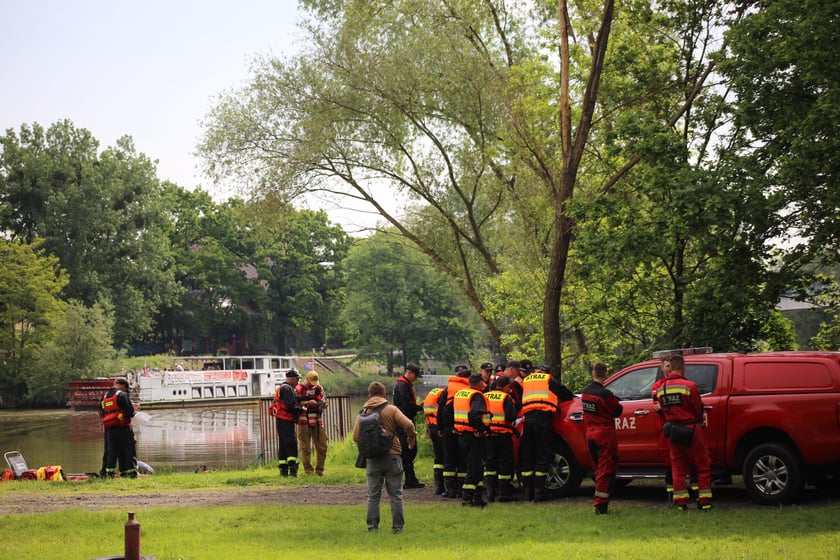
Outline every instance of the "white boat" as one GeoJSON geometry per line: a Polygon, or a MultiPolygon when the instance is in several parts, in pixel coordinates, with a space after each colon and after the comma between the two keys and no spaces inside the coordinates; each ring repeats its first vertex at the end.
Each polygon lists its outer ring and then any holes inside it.
{"type": "Polygon", "coordinates": [[[286,372],[297,367],[296,357],[290,356],[203,356],[174,358],[172,366],[162,370],[146,368],[130,376],[132,395],[141,408],[243,404],[255,403],[261,397],[273,395],[277,387],[284,382],[286,372]]]}

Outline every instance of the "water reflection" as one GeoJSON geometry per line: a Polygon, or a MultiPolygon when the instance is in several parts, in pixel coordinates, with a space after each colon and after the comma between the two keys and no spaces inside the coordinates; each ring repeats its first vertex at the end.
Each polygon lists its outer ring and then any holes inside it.
{"type": "MultiPolygon", "coordinates": [[[[260,452],[257,406],[236,406],[149,410],[150,419],[144,424],[135,428],[138,444],[138,458],[158,469],[168,466],[177,471],[194,470],[203,464],[211,468],[240,468],[254,462],[260,452]]],[[[103,432],[98,414],[90,411],[49,410],[45,411],[0,411],[0,451],[20,450],[31,469],[46,465],[61,465],[67,473],[98,472],[101,466],[103,443],[103,432]]]]}

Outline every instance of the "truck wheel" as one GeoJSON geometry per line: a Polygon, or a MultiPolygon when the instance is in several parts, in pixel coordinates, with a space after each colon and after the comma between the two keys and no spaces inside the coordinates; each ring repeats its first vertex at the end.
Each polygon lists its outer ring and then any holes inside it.
{"type": "Polygon", "coordinates": [[[583,477],[583,472],[571,451],[565,443],[558,441],[555,445],[554,457],[549,467],[546,477],[546,481],[545,490],[549,492],[554,496],[563,497],[569,496],[576,492],[579,488],[583,477]]]}
{"type": "Polygon", "coordinates": [[[746,457],[743,468],[743,479],[747,490],[754,500],[761,504],[768,505],[791,502],[797,498],[801,492],[804,485],[800,463],[793,452],[786,445],[775,443],[769,443],[756,446],[746,457]]]}

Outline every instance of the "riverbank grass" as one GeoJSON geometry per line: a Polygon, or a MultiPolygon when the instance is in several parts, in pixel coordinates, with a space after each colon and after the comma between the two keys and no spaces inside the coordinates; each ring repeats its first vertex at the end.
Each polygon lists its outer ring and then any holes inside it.
{"type": "MultiPolygon", "coordinates": [[[[839,507],[763,509],[682,513],[674,510],[617,504],[610,516],[595,516],[590,505],[557,502],[540,504],[494,504],[485,509],[464,508],[454,502],[416,505],[406,502],[406,530],[400,535],[391,535],[388,501],[383,502],[381,531],[369,534],[365,527],[365,505],[343,506],[274,505],[198,508],[133,508],[142,526],[142,553],[162,560],[271,558],[368,560],[372,557],[412,560],[495,560],[534,560],[542,558],[680,558],[684,559],[737,558],[836,559],[840,548],[839,507]]],[[[0,515],[0,540],[3,559],[82,559],[122,554],[126,512],[113,510],[99,512],[72,510],[45,514],[0,515]]],[[[107,499],[122,501],[111,493],[107,499]]]]}

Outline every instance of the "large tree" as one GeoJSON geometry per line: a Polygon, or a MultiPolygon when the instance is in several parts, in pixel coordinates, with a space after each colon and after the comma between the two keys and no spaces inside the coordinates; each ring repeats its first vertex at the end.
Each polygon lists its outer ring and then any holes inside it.
{"type": "Polygon", "coordinates": [[[840,15],[840,2],[817,0],[763,0],[744,3],[748,12],[725,33],[725,48],[721,53],[720,71],[727,77],[738,96],[736,124],[749,130],[750,134],[742,150],[745,155],[744,163],[757,171],[752,179],[781,198],[787,205],[785,215],[788,220],[790,241],[796,247],[791,256],[800,264],[810,264],[815,258],[832,265],[840,261],[840,137],[840,68],[837,63],[840,47],[836,37],[840,15]]]}
{"type": "Polygon", "coordinates": [[[355,335],[351,342],[359,351],[359,358],[376,358],[384,361],[390,376],[397,368],[404,368],[410,362],[419,362],[423,359],[432,359],[452,364],[467,357],[474,345],[473,329],[466,317],[461,301],[446,278],[432,266],[427,257],[418,254],[391,236],[381,234],[357,241],[346,260],[345,266],[349,280],[346,287],[347,296],[343,314],[355,335]]]}
{"type": "Polygon", "coordinates": [[[61,317],[64,307],[59,295],[67,282],[66,274],[61,270],[57,258],[49,255],[37,244],[28,244],[17,241],[9,241],[0,236],[0,404],[16,405],[25,399],[27,390],[27,377],[34,349],[40,343],[50,340],[54,325],[61,317]]]}
{"type": "Polygon", "coordinates": [[[65,120],[53,124],[46,130],[39,125],[22,125],[18,135],[11,128],[0,140],[0,227],[13,236],[27,242],[42,237],[44,250],[58,258],[70,278],[62,296],[78,300],[90,307],[100,301],[110,301],[115,307],[115,342],[125,344],[149,332],[158,307],[175,293],[168,242],[164,234],[160,201],[161,193],[154,162],[136,152],[129,136],[120,139],[115,146],[99,151],[99,143],[90,132],[65,120]]]}
{"type": "MultiPolygon", "coordinates": [[[[487,304],[494,295],[491,280],[517,264],[521,274],[538,268],[542,342],[533,346],[552,366],[560,366],[562,342],[561,301],[576,222],[568,209],[597,149],[587,150],[596,123],[606,133],[623,112],[641,101],[665,94],[656,127],[667,129],[684,113],[685,103],[675,103],[662,84],[638,84],[634,73],[627,76],[622,91],[625,96],[599,108],[601,74],[609,65],[609,41],[614,20],[621,19],[621,28],[641,65],[660,57],[648,39],[661,31],[648,24],[646,3],[629,2],[616,14],[613,1],[545,4],[541,3],[403,0],[385,4],[351,1],[308,0],[302,3],[314,16],[308,27],[311,48],[292,61],[262,60],[249,87],[224,98],[210,116],[201,149],[217,177],[239,176],[254,180],[253,187],[279,189],[288,196],[319,189],[357,198],[369,203],[394,228],[424,252],[460,286],[496,342],[511,350],[503,339],[506,321],[489,314],[487,304]],[[406,215],[389,211],[382,198],[405,194],[413,204],[406,215]]],[[[614,186],[642,157],[637,152],[625,160],[597,168],[603,188],[614,186]]],[[[690,95],[696,94],[708,74],[692,73],[690,95]]],[[[629,53],[616,49],[611,56],[625,59],[629,53]]]]}

